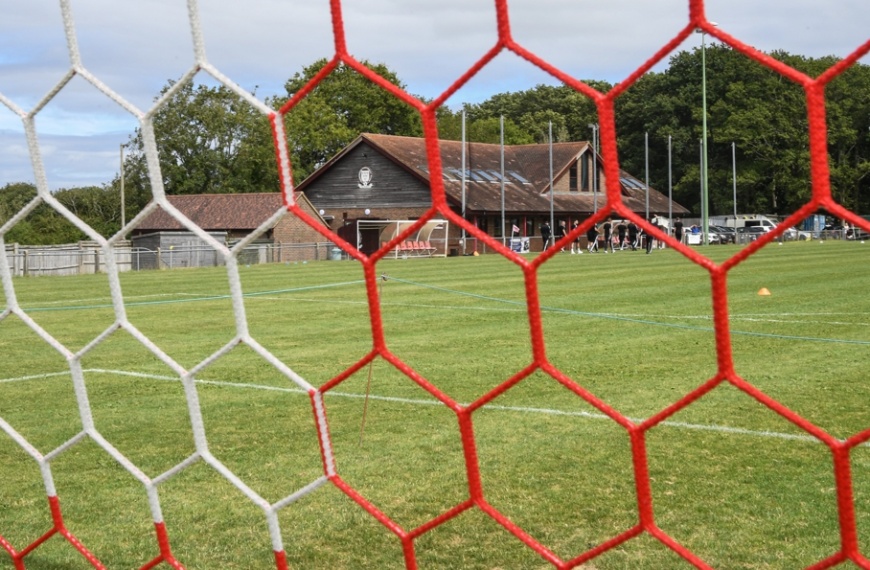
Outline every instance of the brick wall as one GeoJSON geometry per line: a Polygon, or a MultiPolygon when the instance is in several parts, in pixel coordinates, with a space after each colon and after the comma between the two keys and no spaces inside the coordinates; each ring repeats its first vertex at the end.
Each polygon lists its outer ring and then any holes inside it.
{"type": "MultiPolygon", "coordinates": [[[[300,261],[322,259],[326,259],[328,246],[324,245],[317,247],[313,244],[322,244],[329,240],[292,213],[288,212],[276,225],[272,232],[273,242],[279,252],[276,261],[300,261]],[[306,248],[300,245],[306,243],[306,248]]],[[[318,215],[308,201],[299,201],[300,207],[314,219],[318,219],[318,215]]]]}

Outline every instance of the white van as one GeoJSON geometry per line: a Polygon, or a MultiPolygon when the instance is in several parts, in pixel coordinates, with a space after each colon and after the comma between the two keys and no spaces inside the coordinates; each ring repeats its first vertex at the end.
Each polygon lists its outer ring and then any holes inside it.
{"type": "Polygon", "coordinates": [[[733,228],[750,227],[761,227],[766,232],[772,231],[776,226],[778,222],[775,217],[761,214],[743,214],[736,217],[732,216],[714,216],[709,218],[709,223],[716,225],[733,228]]]}
{"type": "Polygon", "coordinates": [[[745,220],[744,227],[761,227],[767,232],[772,231],[777,224],[766,218],[761,219],[749,219],[745,220]]]}

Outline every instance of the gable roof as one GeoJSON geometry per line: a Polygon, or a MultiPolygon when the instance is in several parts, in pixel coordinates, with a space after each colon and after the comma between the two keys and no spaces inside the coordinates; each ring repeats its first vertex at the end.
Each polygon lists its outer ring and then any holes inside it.
{"type": "MultiPolygon", "coordinates": [[[[550,211],[550,144],[531,144],[504,146],[504,202],[507,210],[514,212],[531,212],[550,211]]],[[[502,197],[501,165],[502,147],[498,144],[465,142],[466,166],[466,208],[473,211],[497,211],[501,209],[502,197]]],[[[365,133],[361,135],[300,184],[296,190],[302,191],[348,153],[361,144],[367,144],[427,185],[431,183],[426,152],[426,140],[422,138],[365,133]]],[[[439,140],[438,145],[441,155],[443,184],[449,200],[455,204],[460,204],[462,199],[462,153],[463,145],[461,141],[439,140]]],[[[552,144],[553,166],[553,180],[557,181],[567,174],[571,166],[584,154],[594,152],[587,141],[557,143],[552,144]]],[[[635,211],[644,211],[646,206],[646,189],[644,183],[624,171],[620,171],[620,184],[624,204],[635,211]]],[[[591,212],[595,209],[593,193],[587,192],[554,192],[553,199],[554,209],[558,211],[591,212]]],[[[668,197],[650,187],[650,212],[668,212],[668,197]]],[[[678,204],[673,203],[674,214],[687,214],[688,210],[678,204]]],[[[598,193],[598,209],[606,203],[604,191],[600,189],[598,193]]]]}
{"type": "MultiPolygon", "coordinates": [[[[265,193],[214,194],[180,195],[167,196],[168,201],[192,221],[206,231],[226,230],[231,231],[249,231],[255,229],[284,206],[283,198],[281,192],[265,193]]],[[[143,220],[137,227],[137,231],[174,231],[186,229],[163,209],[158,208],[143,220]]],[[[314,211],[304,194],[298,192],[294,194],[297,201],[305,203],[314,211]]]]}

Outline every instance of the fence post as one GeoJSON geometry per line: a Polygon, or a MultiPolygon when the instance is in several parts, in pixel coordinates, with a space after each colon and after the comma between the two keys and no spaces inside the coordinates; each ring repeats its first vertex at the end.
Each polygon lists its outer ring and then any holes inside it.
{"type": "Polygon", "coordinates": [[[27,249],[23,250],[23,272],[24,276],[29,276],[29,256],[28,258],[29,253],[27,249]]]}

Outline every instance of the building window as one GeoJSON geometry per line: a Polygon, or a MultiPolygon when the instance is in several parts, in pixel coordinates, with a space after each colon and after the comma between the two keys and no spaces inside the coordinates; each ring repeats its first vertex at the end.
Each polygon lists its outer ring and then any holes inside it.
{"type": "Polygon", "coordinates": [[[578,174],[577,163],[575,162],[571,164],[569,171],[569,191],[575,192],[578,191],[578,174]]]}
{"type": "Polygon", "coordinates": [[[590,182],[589,171],[590,161],[587,159],[583,159],[581,164],[582,164],[581,178],[582,186],[583,191],[589,191],[591,185],[590,182]]]}

